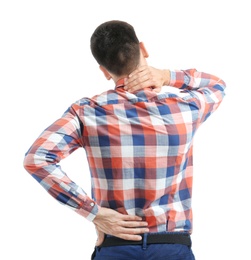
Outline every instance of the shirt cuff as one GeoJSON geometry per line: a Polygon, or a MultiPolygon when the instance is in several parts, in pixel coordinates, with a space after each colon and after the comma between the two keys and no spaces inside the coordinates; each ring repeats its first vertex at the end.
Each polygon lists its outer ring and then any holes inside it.
{"type": "Polygon", "coordinates": [[[84,208],[80,208],[75,210],[76,212],[87,219],[87,220],[92,221],[93,221],[93,220],[96,216],[100,207],[93,201],[91,200],[86,203],[85,202],[84,208]]]}

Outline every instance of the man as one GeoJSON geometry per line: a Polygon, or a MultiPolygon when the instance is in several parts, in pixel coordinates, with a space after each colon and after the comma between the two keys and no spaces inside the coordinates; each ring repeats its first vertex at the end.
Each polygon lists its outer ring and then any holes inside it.
{"type": "Polygon", "coordinates": [[[95,225],[98,236],[92,259],[195,259],[191,248],[192,218],[192,210],[191,206],[193,167],[193,137],[198,128],[218,107],[224,96],[225,83],[218,77],[192,69],[179,71],[159,70],[148,66],[146,59],[148,54],[144,44],[138,40],[133,27],[126,22],[113,20],[99,25],[91,36],[91,51],[105,77],[114,81],[115,88],[90,98],[84,98],[72,104],[62,117],[44,130],[25,155],[24,167],[55,199],[77,212],[95,225]],[[92,198],[87,194],[63,172],[58,163],[80,147],[85,148],[91,174],[92,198]],[[165,90],[163,86],[169,86],[176,91],[165,90]]]}

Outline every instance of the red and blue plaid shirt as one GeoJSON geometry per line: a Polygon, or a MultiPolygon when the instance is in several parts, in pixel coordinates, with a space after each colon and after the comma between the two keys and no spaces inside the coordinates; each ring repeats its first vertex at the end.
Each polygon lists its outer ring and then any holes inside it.
{"type": "Polygon", "coordinates": [[[83,98],[71,105],[61,118],[56,121],[44,130],[25,155],[24,164],[25,169],[57,200],[91,221],[96,217],[99,207],[106,207],[111,208],[121,213],[142,216],[148,223],[150,232],[171,231],[183,231],[192,232],[192,210],[191,205],[193,169],[193,138],[198,128],[218,107],[224,96],[225,83],[218,77],[192,69],[171,72],[170,86],[165,93],[165,86],[160,93],[156,93],[149,87],[131,94],[123,89],[123,81],[119,81],[115,89],[107,91],[92,98],[83,98]],[[81,146],[86,150],[91,176],[92,196],[88,195],[80,186],[72,181],[60,167],[59,162],[81,146]],[[174,92],[169,91],[176,88],[174,92]]]}

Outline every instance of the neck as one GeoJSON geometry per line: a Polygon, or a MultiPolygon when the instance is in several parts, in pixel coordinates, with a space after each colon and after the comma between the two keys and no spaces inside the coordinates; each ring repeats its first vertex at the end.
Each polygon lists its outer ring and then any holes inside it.
{"type": "MultiPolygon", "coordinates": [[[[148,58],[148,54],[146,57],[142,52],[142,49],[140,52],[140,56],[139,65],[138,63],[137,68],[145,65],[148,65],[146,58],[147,56],[148,58]]],[[[128,77],[130,73],[127,75],[128,74],[118,76],[109,72],[109,74],[111,78],[114,82],[116,84],[119,79],[126,78],[128,77]]]]}

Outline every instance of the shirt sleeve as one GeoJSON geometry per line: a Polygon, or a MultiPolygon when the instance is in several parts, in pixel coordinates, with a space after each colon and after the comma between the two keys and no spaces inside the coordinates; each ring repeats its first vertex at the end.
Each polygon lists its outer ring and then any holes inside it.
{"type": "Polygon", "coordinates": [[[46,191],[60,203],[65,205],[91,221],[94,219],[98,211],[98,206],[86,193],[82,188],[72,181],[62,169],[59,164],[60,161],[65,158],[78,148],[83,146],[81,137],[82,127],[81,123],[76,113],[71,106],[63,115],[63,116],[48,127],[42,133],[35,141],[25,155],[24,162],[24,167],[46,190],[46,191]]]}
{"type": "Polygon", "coordinates": [[[179,97],[185,102],[189,103],[191,111],[192,109],[199,111],[199,122],[202,123],[218,108],[222,101],[225,95],[225,91],[226,85],[224,81],[216,76],[206,73],[197,71],[196,69],[189,69],[187,70],[180,70],[170,71],[170,86],[180,89],[179,97]]]}

